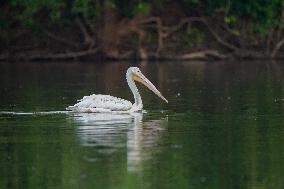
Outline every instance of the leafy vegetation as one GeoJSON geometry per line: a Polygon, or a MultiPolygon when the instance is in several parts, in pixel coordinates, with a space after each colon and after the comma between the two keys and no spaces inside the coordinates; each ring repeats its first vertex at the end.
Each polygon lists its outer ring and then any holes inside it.
{"type": "MultiPolygon", "coordinates": [[[[260,32],[265,33],[269,31],[272,27],[279,26],[283,27],[282,14],[284,3],[282,0],[258,0],[254,1],[236,0],[179,0],[178,2],[183,8],[194,7],[200,15],[207,15],[214,16],[222,14],[226,23],[233,24],[243,19],[253,19],[255,29],[260,32]]],[[[59,19],[71,19],[75,16],[82,16],[90,18],[98,17],[102,14],[104,1],[94,0],[4,0],[0,5],[2,7],[1,16],[1,25],[5,25],[5,22],[19,21],[26,23],[33,23],[37,19],[37,15],[42,14],[52,21],[59,19]]],[[[148,0],[113,0],[107,2],[120,11],[124,15],[129,17],[141,14],[147,14],[154,8],[163,9],[171,0],[156,0],[152,1],[148,0]]],[[[187,14],[191,14],[189,11],[187,14]]]]}
{"type": "MultiPolygon", "coordinates": [[[[220,39],[215,35],[216,31],[212,33],[212,28],[209,28],[208,36],[211,32],[217,40],[217,42],[224,41],[235,47],[230,49],[242,48],[245,46],[252,46],[252,44],[262,44],[261,48],[267,48],[262,46],[265,44],[271,49],[267,51],[276,53],[282,45],[281,41],[282,32],[284,24],[283,20],[284,16],[284,0],[257,0],[253,1],[237,0],[180,0],[176,1],[170,0],[108,0],[104,1],[100,0],[5,0],[0,2],[0,40],[8,42],[13,38],[12,33],[18,32],[36,25],[40,26],[58,24],[64,27],[67,23],[71,23],[78,18],[83,19],[83,24],[86,22],[91,23],[94,33],[98,34],[104,25],[110,9],[113,11],[112,18],[116,17],[111,24],[115,24],[123,20],[124,24],[126,19],[134,20],[138,17],[148,18],[159,17],[163,23],[169,23],[175,26],[179,20],[186,18],[196,17],[201,18],[208,18],[216,22],[217,34],[219,31],[219,36],[226,36],[227,39],[220,39]],[[223,34],[221,30],[225,27],[229,32],[227,35],[223,34]],[[253,38],[249,45],[247,38],[253,38]],[[171,21],[176,19],[176,23],[171,21]]],[[[200,29],[200,24],[190,24],[200,30],[207,28],[203,25],[200,29]]],[[[130,34],[126,30],[121,33],[130,34]]],[[[86,26],[86,31],[92,27],[86,26]]],[[[136,28],[136,33],[142,34],[136,28]]],[[[121,24],[125,28],[130,27],[125,25],[121,24]]],[[[136,21],[137,26],[141,20],[136,21]]],[[[97,37],[91,36],[91,38],[98,38],[99,34],[97,37]]],[[[84,31],[85,38],[88,37],[84,31]]],[[[151,29],[146,32],[153,32],[151,29]]],[[[156,25],[158,29],[162,27],[156,25]]],[[[185,35],[187,35],[187,31],[184,31],[185,35]]]]}

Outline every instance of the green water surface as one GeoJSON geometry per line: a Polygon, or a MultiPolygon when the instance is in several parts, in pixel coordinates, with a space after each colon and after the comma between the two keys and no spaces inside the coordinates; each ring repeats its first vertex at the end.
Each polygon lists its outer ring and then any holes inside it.
{"type": "Polygon", "coordinates": [[[29,63],[25,62],[13,63],[0,63],[0,112],[34,112],[60,111],[73,104],[84,95],[95,94],[109,94],[133,101],[125,79],[125,70],[132,65],[136,65],[156,86],[168,100],[167,105],[144,87],[139,85],[146,113],[139,113],[131,115],[117,116],[86,114],[38,114],[26,115],[0,114],[0,189],[40,189],[44,188],[77,189],[95,188],[100,189],[160,189],[178,189],[284,189],[284,64],[275,62],[254,61],[254,62],[170,62],[158,63],[154,62],[133,64],[124,62],[110,63],[63,62],[55,63],[29,63]]]}

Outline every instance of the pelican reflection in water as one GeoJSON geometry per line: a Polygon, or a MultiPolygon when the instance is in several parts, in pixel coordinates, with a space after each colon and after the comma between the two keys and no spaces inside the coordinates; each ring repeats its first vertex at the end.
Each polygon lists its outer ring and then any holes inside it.
{"type": "Polygon", "coordinates": [[[116,112],[129,113],[141,111],[143,109],[143,105],[141,96],[138,90],[134,81],[138,81],[144,85],[162,99],[168,103],[168,101],[163,96],[156,88],[141,72],[138,67],[129,67],[126,73],[126,77],[128,85],[130,89],[133,94],[135,101],[133,105],[130,101],[108,95],[100,95],[102,94],[95,95],[95,94],[88,96],[84,96],[79,102],[72,106],[67,107],[66,110],[70,110],[74,112],[102,113],[111,112],[116,112]]]}
{"type": "MultiPolygon", "coordinates": [[[[74,121],[78,124],[76,131],[80,142],[80,145],[94,149],[101,154],[110,155],[115,154],[117,150],[121,150],[127,146],[127,170],[131,172],[140,171],[143,167],[143,162],[152,158],[154,149],[167,125],[167,116],[163,115],[162,117],[150,119],[142,122],[143,116],[152,116],[150,115],[141,113],[121,114],[114,114],[104,113],[96,114],[76,113],[73,117],[74,121]]],[[[98,158],[95,154],[88,154],[88,156],[84,157],[88,162],[98,158]]]]}

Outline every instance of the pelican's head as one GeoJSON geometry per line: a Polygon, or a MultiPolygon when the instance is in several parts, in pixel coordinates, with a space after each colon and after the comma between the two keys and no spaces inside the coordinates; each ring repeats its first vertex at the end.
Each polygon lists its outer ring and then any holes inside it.
{"type": "Polygon", "coordinates": [[[130,75],[131,79],[134,79],[132,80],[137,81],[143,84],[144,85],[153,92],[159,97],[164,100],[164,101],[168,103],[168,102],[164,96],[163,98],[163,96],[156,88],[142,73],[138,67],[129,67],[127,71],[127,75],[130,75]]]}

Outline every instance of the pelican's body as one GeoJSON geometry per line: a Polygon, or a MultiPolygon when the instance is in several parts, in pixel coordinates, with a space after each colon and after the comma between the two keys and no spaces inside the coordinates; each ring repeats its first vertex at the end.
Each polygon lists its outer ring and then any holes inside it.
{"type": "Polygon", "coordinates": [[[135,84],[134,80],[140,82],[146,86],[161,98],[167,102],[167,101],[151,82],[145,77],[137,67],[131,67],[127,70],[126,77],[127,81],[130,88],[133,94],[135,101],[133,105],[130,101],[115,97],[108,95],[100,95],[102,94],[95,95],[95,94],[88,96],[84,96],[79,102],[72,106],[65,108],[74,112],[85,112],[89,113],[94,112],[94,113],[111,112],[115,112],[128,113],[140,111],[143,109],[143,105],[141,97],[139,92],[135,84]]]}
{"type": "Polygon", "coordinates": [[[78,112],[103,112],[122,111],[128,111],[132,108],[132,103],[129,101],[119,98],[108,95],[102,95],[100,94],[96,95],[95,94],[88,96],[84,96],[78,103],[73,106],[70,106],[66,109],[78,112]]]}

